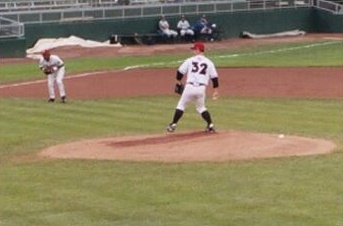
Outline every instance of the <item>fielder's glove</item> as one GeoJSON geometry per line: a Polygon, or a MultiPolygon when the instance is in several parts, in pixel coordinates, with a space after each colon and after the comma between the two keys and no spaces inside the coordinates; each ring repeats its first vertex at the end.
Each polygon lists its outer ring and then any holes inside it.
{"type": "Polygon", "coordinates": [[[174,92],[181,95],[182,94],[184,89],[184,85],[181,83],[182,84],[176,83],[174,88],[174,92]]]}
{"type": "Polygon", "coordinates": [[[50,66],[45,68],[44,67],[43,71],[45,75],[47,75],[53,73],[57,70],[57,67],[50,66]]]}

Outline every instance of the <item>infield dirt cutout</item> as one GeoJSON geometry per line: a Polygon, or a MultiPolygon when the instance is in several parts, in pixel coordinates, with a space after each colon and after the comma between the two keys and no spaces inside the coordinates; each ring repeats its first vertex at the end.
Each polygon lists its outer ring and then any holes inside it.
{"type": "Polygon", "coordinates": [[[217,133],[211,134],[203,132],[185,132],[169,134],[141,135],[117,137],[99,139],[85,140],[53,146],[39,153],[39,155],[43,157],[67,159],[85,159],[108,160],[133,161],[170,162],[223,162],[233,160],[240,160],[260,158],[269,158],[287,156],[298,156],[322,154],[327,153],[335,149],[335,145],[332,141],[293,136],[281,136],[272,134],[268,134],[234,131],[223,131],[217,133]]]}

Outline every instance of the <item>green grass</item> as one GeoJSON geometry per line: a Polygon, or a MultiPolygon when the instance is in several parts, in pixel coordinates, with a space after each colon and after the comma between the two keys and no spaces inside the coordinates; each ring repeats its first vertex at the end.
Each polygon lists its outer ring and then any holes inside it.
{"type": "MultiPolygon", "coordinates": [[[[38,151],[51,145],[83,139],[148,133],[152,134],[161,133],[171,118],[178,97],[172,96],[145,97],[79,101],[73,99],[67,104],[50,104],[38,99],[12,98],[0,98],[0,226],[124,226],[208,226],[340,226],[343,221],[343,163],[343,105],[341,100],[266,98],[240,98],[224,97],[214,102],[209,100],[207,104],[219,130],[236,130],[269,133],[280,133],[328,139],[334,141],[337,146],[335,152],[327,155],[240,161],[221,163],[189,163],[177,164],[155,163],[135,163],[115,161],[71,160],[44,160],[34,157],[38,151]]],[[[290,44],[251,49],[242,49],[239,54],[248,54],[249,57],[214,58],[218,64],[233,66],[245,64],[243,60],[248,59],[251,64],[266,64],[270,61],[281,61],[275,65],[283,66],[291,60],[291,54],[285,52],[271,56],[256,53],[295,46],[290,44]]],[[[137,64],[155,63],[156,58],[137,58],[131,65],[129,57],[114,61],[112,57],[100,62],[93,60],[92,70],[119,68],[137,64]]],[[[190,105],[177,130],[203,129],[203,122],[190,105]]],[[[327,59],[313,57],[312,66],[324,66],[331,62],[333,66],[342,66],[343,62],[335,50],[343,46],[334,44],[331,54],[322,53],[327,59]]],[[[12,72],[13,80],[27,79],[21,68],[29,65],[24,64],[15,68],[1,67],[1,81],[5,82],[3,71],[12,72]]],[[[90,63],[89,59],[76,59],[67,63],[76,74],[78,67],[90,63]]],[[[316,56],[316,49],[306,48],[296,54],[295,58],[307,60],[301,53],[316,56]]],[[[212,57],[232,53],[212,52],[212,57]]],[[[169,56],[174,61],[182,56],[169,56]]]]}
{"type": "MultiPolygon", "coordinates": [[[[140,97],[142,98],[119,99],[96,101],[74,101],[67,105],[50,105],[42,100],[5,99],[1,101],[2,110],[0,116],[2,123],[1,127],[3,142],[0,143],[1,159],[7,152],[11,155],[18,151],[22,152],[21,148],[27,151],[31,150],[36,151],[38,143],[31,140],[48,140],[47,145],[51,142],[63,142],[71,138],[78,139],[82,137],[87,137],[130,134],[146,132],[155,133],[163,131],[166,124],[170,121],[176,101],[176,97],[140,97]]],[[[301,135],[333,139],[342,132],[342,107],[339,101],[331,100],[309,100],[241,98],[228,98],[222,97],[220,101],[207,103],[216,122],[223,129],[230,129],[301,135]]],[[[188,130],[192,128],[201,129],[204,125],[194,109],[190,107],[189,114],[185,114],[183,122],[178,129],[182,130],[188,130]]]]}
{"type": "MultiPolygon", "coordinates": [[[[285,44],[271,45],[265,45],[258,47],[233,50],[209,51],[207,55],[212,59],[218,67],[282,67],[333,66],[343,66],[343,42],[333,41],[327,41],[329,42],[285,44]]],[[[121,69],[138,65],[144,67],[175,67],[179,65],[181,60],[185,59],[190,54],[181,54],[177,55],[139,56],[127,56],[123,57],[119,56],[112,57],[92,58],[87,57],[67,60],[66,64],[68,75],[79,73],[92,71],[121,69]]],[[[33,61],[31,63],[21,64],[19,68],[12,65],[2,65],[0,68],[0,83],[5,82],[30,80],[44,77],[41,72],[37,69],[37,62],[33,61]]]]}
{"type": "Polygon", "coordinates": [[[223,164],[144,164],[113,162],[79,161],[58,161],[16,165],[3,172],[4,177],[17,182],[5,185],[2,201],[2,219],[3,225],[68,225],[72,226],[97,225],[183,225],[187,226],[191,225],[287,225],[291,226],[304,225],[340,225],[341,219],[342,188],[339,181],[342,177],[340,165],[343,156],[336,154],[330,156],[299,158],[292,158],[223,164]],[[324,175],[330,174],[329,178],[324,175]]]}
{"type": "Polygon", "coordinates": [[[256,47],[252,49],[243,50],[239,50],[233,53],[229,54],[222,53],[217,56],[214,56],[217,66],[249,67],[293,67],[324,66],[343,66],[343,55],[341,54],[343,49],[343,42],[333,41],[328,42],[312,43],[281,44],[276,47],[268,45],[256,47]]]}
{"type": "MultiPolygon", "coordinates": [[[[302,135],[327,138],[336,141],[338,148],[334,154],[310,157],[246,161],[216,164],[212,163],[192,164],[167,164],[82,161],[75,160],[29,161],[21,160],[20,156],[32,155],[43,148],[53,144],[86,138],[139,133],[160,133],[169,121],[176,97],[143,97],[137,98],[90,101],[73,101],[67,105],[58,104],[50,105],[39,100],[1,99],[2,110],[0,116],[2,123],[1,162],[1,201],[1,218],[4,225],[143,225],[307,225],[338,225],[341,219],[343,189],[340,180],[343,176],[342,165],[342,143],[341,139],[343,120],[341,101],[239,98],[223,98],[219,101],[207,103],[217,123],[222,130],[227,129],[302,135]],[[143,111],[146,116],[141,119],[143,111]]],[[[190,109],[179,126],[179,130],[202,129],[203,124],[196,112],[190,109]]]]}

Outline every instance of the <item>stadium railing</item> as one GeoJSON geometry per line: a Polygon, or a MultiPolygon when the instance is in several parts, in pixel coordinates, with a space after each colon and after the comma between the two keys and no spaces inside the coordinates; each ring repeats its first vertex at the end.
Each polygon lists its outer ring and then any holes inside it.
{"type": "Polygon", "coordinates": [[[320,9],[331,12],[335,14],[343,14],[343,4],[331,1],[323,0],[313,0],[313,6],[320,9]]]}
{"type": "Polygon", "coordinates": [[[23,37],[24,35],[24,24],[16,21],[11,20],[6,18],[0,17],[0,38],[6,38],[19,37],[23,37]]]}
{"type": "MultiPolygon", "coordinates": [[[[211,0],[204,1],[206,0],[163,0],[159,0],[160,4],[137,4],[123,5],[119,4],[119,1],[109,0],[93,0],[87,1],[90,5],[74,5],[73,7],[63,8],[45,8],[43,7],[39,10],[31,10],[9,11],[2,12],[1,15],[12,20],[24,23],[36,23],[55,22],[66,21],[75,19],[79,20],[100,19],[116,19],[150,17],[158,17],[161,15],[171,16],[184,14],[189,15],[194,15],[212,13],[219,13],[240,11],[263,10],[283,8],[312,7],[312,0],[211,0]],[[286,4],[282,2],[288,2],[286,4]]],[[[84,3],[85,0],[76,0],[80,3],[84,3]]],[[[49,0],[55,2],[60,2],[63,0],[49,0]]],[[[147,1],[157,1],[155,0],[144,0],[147,1]]]]}
{"type": "Polygon", "coordinates": [[[35,0],[15,0],[17,1],[5,2],[0,2],[0,12],[9,12],[26,11],[41,10],[62,9],[76,8],[89,7],[91,4],[86,0],[39,0],[41,1],[35,0]]]}

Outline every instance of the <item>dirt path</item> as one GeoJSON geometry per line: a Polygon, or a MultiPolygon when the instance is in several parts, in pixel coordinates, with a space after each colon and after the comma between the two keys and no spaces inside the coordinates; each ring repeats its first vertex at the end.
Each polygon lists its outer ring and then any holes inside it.
{"type": "MultiPolygon", "coordinates": [[[[342,68],[327,68],[323,67],[317,68],[312,67],[308,68],[220,68],[218,71],[220,75],[220,95],[226,96],[267,97],[317,98],[343,98],[343,92],[342,86],[343,82],[342,68]]],[[[124,71],[103,72],[80,77],[76,77],[70,76],[64,81],[67,88],[69,100],[80,99],[92,99],[148,95],[165,95],[172,94],[172,89],[175,79],[175,69],[135,69],[124,71]]],[[[47,95],[46,80],[23,84],[8,85],[0,87],[0,97],[14,97],[41,98],[46,99],[47,95]]]]}
{"type": "Polygon", "coordinates": [[[120,137],[104,139],[88,140],[54,146],[42,151],[39,155],[43,157],[69,159],[85,159],[108,160],[133,161],[170,162],[220,162],[261,158],[269,158],[285,156],[301,156],[308,155],[323,154],[333,150],[336,146],[332,142],[324,140],[292,136],[285,136],[285,137],[268,134],[263,134],[232,131],[230,132],[222,131],[215,134],[210,134],[203,132],[194,132],[170,134],[164,134],[120,137]]]}

